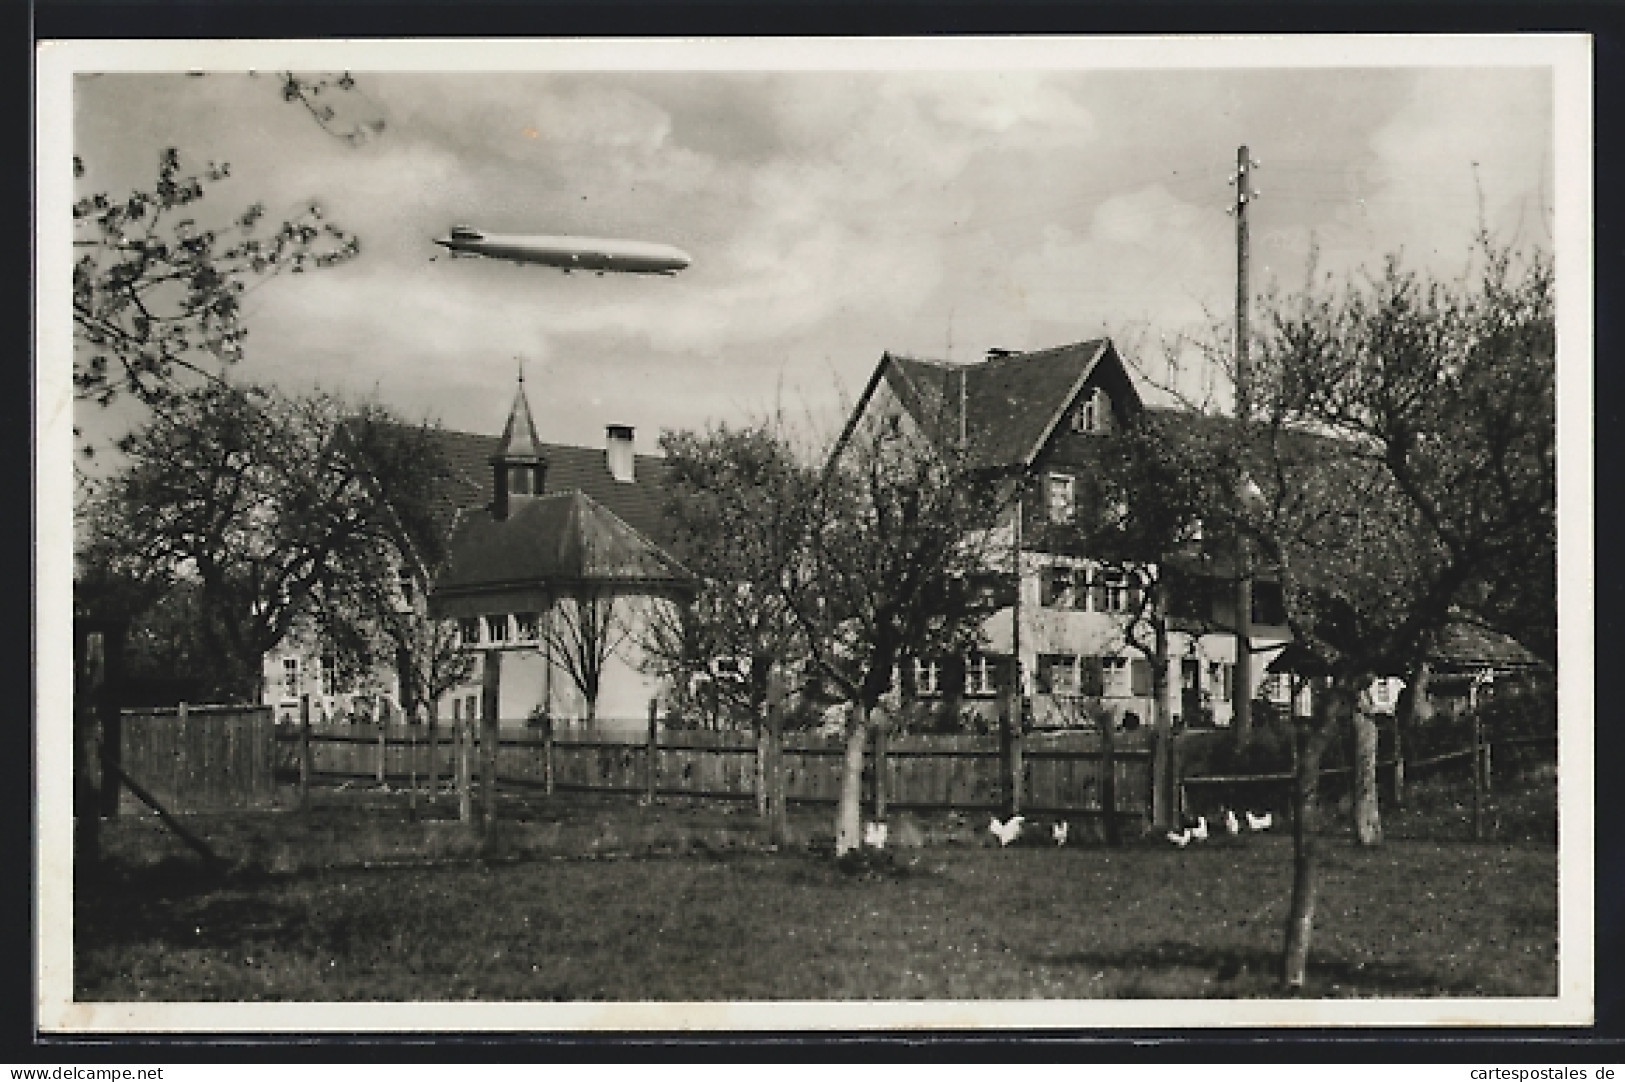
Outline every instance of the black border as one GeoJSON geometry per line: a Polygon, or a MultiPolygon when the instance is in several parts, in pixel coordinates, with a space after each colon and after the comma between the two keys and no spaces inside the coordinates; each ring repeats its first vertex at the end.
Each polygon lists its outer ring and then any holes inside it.
{"type": "MultiPolygon", "coordinates": [[[[34,0],[28,7],[4,5],[5,27],[27,33],[28,60],[9,67],[11,84],[30,105],[17,142],[30,148],[13,158],[11,205],[32,208],[32,44],[50,38],[576,37],[1101,34],[1479,33],[1584,32],[1594,35],[1596,205],[1595,487],[1603,495],[1621,491],[1620,317],[1609,302],[1619,296],[1625,239],[1617,188],[1625,65],[1625,6],[1611,3],[1349,2],[1245,3],[935,0],[820,3],[813,0],[670,2],[639,0],[449,3],[330,0],[322,4],[256,0],[179,0],[163,3],[111,0],[34,0]]],[[[30,763],[33,691],[32,664],[27,679],[10,681],[27,696],[0,731],[0,750],[14,783],[1,789],[8,865],[31,873],[0,877],[0,926],[8,946],[0,979],[1,1057],[12,1063],[346,1063],[512,1061],[800,1062],[848,1058],[877,1062],[1085,1061],[1114,1063],[1334,1061],[1338,1062],[1603,1064],[1625,1062],[1625,979],[1613,961],[1625,953],[1625,830],[1610,830],[1607,799],[1625,740],[1615,706],[1599,697],[1595,769],[1599,806],[1596,854],[1596,1026],[1565,1029],[1400,1030],[1396,1029],[1033,1031],[955,1032],[516,1035],[374,1033],[341,1035],[39,1036],[34,1024],[32,956],[32,795],[20,764],[30,763]]],[[[1612,556],[1620,516],[1607,498],[1596,500],[1597,656],[1613,657],[1620,644],[1620,606],[1625,597],[1612,556]]],[[[31,365],[4,369],[19,393],[0,396],[0,437],[9,442],[7,494],[20,503],[32,491],[31,365]]],[[[9,530],[5,568],[18,579],[31,564],[31,537],[9,530]]],[[[8,643],[32,624],[32,608],[21,613],[22,588],[9,593],[8,643]]],[[[32,329],[32,290],[13,288],[14,326],[32,329]]],[[[21,281],[32,284],[32,248],[13,246],[21,281]]]]}

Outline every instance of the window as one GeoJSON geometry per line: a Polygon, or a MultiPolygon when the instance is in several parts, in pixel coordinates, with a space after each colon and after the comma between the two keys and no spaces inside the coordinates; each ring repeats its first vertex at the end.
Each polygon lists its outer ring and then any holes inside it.
{"type": "Polygon", "coordinates": [[[937,696],[941,694],[941,664],[936,660],[927,661],[915,659],[913,663],[916,694],[922,697],[937,696]]]}
{"type": "Polygon", "coordinates": [[[1232,695],[1232,678],[1233,666],[1228,662],[1209,661],[1207,686],[1215,698],[1228,701],[1232,695]]]}
{"type": "Polygon", "coordinates": [[[521,641],[534,641],[537,636],[537,613],[520,613],[515,615],[516,638],[521,641]]]}
{"type": "Polygon", "coordinates": [[[1071,567],[1053,566],[1045,570],[1041,586],[1041,604],[1046,607],[1059,608],[1082,608],[1082,600],[1076,589],[1076,574],[1071,567]]]}
{"type": "Polygon", "coordinates": [[[401,568],[396,571],[399,594],[406,603],[411,604],[415,599],[415,582],[409,570],[405,568],[401,568]]]}
{"type": "Polygon", "coordinates": [[[283,661],[283,694],[285,698],[298,698],[300,687],[299,660],[295,657],[285,657],[283,661]]]}
{"type": "Polygon", "coordinates": [[[1097,571],[1094,577],[1093,601],[1096,611],[1107,613],[1133,613],[1139,610],[1141,588],[1137,577],[1121,570],[1110,569],[1097,571]]]}
{"type": "Polygon", "coordinates": [[[527,466],[521,465],[509,466],[508,475],[508,491],[510,495],[532,495],[531,486],[531,469],[527,466]]]}
{"type": "Polygon", "coordinates": [[[1073,655],[1039,655],[1039,670],[1040,690],[1059,696],[1076,696],[1079,692],[1077,658],[1073,655]]]}
{"type": "Polygon", "coordinates": [[[1114,697],[1127,697],[1130,693],[1130,669],[1127,657],[1105,657],[1101,659],[1102,687],[1102,695],[1114,697]]]}
{"type": "Polygon", "coordinates": [[[1265,687],[1267,698],[1271,701],[1278,704],[1286,704],[1290,702],[1291,693],[1290,684],[1290,675],[1283,672],[1276,672],[1267,674],[1265,681],[1265,687]]]}
{"type": "Polygon", "coordinates": [[[1050,474],[1048,478],[1048,506],[1049,518],[1051,522],[1063,524],[1071,523],[1075,516],[1075,479],[1069,474],[1050,474]]]}
{"type": "Polygon", "coordinates": [[[332,655],[326,655],[320,660],[321,672],[321,693],[325,696],[331,697],[337,693],[338,688],[336,667],[336,658],[332,655]]]}
{"type": "Polygon", "coordinates": [[[1099,434],[1112,431],[1112,412],[1110,398],[1102,388],[1096,386],[1085,399],[1078,405],[1073,414],[1073,430],[1080,433],[1099,434]]]}
{"type": "Polygon", "coordinates": [[[988,656],[977,654],[970,657],[966,663],[965,694],[973,696],[989,696],[995,694],[996,690],[993,662],[988,656]]]}
{"type": "Polygon", "coordinates": [[[507,615],[492,615],[485,617],[485,624],[488,640],[493,643],[502,643],[508,641],[509,635],[509,624],[507,615]]]}
{"type": "Polygon", "coordinates": [[[1286,621],[1283,588],[1280,582],[1255,579],[1252,584],[1251,598],[1252,604],[1251,619],[1254,624],[1275,625],[1284,625],[1286,621]]]}
{"type": "Polygon", "coordinates": [[[478,618],[464,618],[459,621],[459,634],[462,645],[467,646],[477,645],[481,640],[480,627],[480,622],[478,618]]]}
{"type": "Polygon", "coordinates": [[[474,695],[469,695],[465,697],[465,704],[464,715],[467,720],[478,720],[479,711],[478,710],[478,696],[474,695]]]}

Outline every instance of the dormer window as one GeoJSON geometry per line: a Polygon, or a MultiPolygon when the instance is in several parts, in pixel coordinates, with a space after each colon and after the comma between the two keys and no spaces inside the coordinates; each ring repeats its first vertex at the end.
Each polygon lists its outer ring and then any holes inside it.
{"type": "Polygon", "coordinates": [[[488,641],[492,643],[503,643],[509,641],[509,627],[508,616],[504,615],[491,615],[485,617],[485,628],[488,641]]]}
{"type": "Polygon", "coordinates": [[[1103,389],[1097,386],[1077,405],[1072,414],[1072,427],[1075,432],[1090,434],[1104,434],[1113,430],[1113,415],[1110,397],[1103,389]]]}

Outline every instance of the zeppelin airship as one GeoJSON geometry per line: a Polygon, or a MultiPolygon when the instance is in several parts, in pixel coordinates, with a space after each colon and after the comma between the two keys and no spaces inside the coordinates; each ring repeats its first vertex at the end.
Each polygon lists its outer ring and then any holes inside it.
{"type": "Polygon", "coordinates": [[[435,243],[448,249],[455,255],[468,255],[555,267],[568,273],[577,269],[601,274],[605,272],[674,275],[691,264],[691,256],[676,247],[659,243],[569,236],[523,235],[489,233],[467,226],[459,225],[452,228],[448,236],[435,239],[435,243]]]}

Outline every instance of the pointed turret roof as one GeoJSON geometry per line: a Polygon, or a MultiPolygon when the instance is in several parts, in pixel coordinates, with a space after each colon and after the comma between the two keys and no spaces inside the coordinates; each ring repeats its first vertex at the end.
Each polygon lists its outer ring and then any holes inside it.
{"type": "Polygon", "coordinates": [[[519,377],[515,398],[493,461],[537,462],[545,458],[524,390],[523,373],[519,377]]]}

